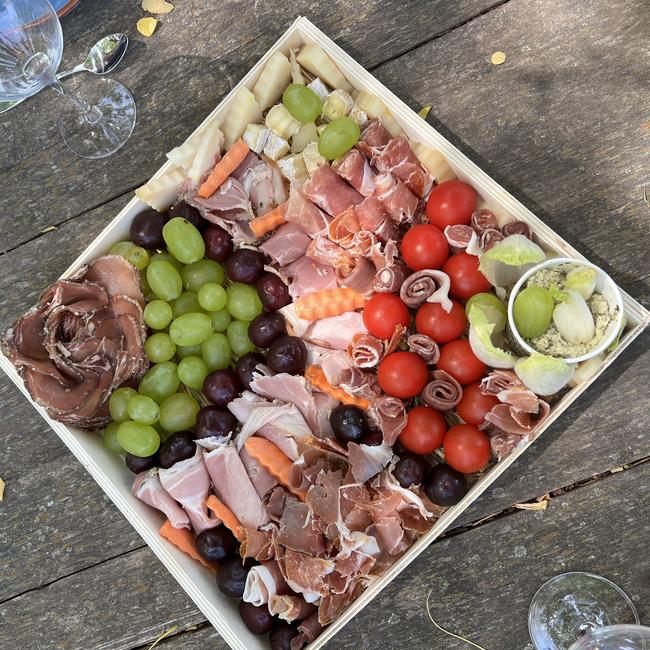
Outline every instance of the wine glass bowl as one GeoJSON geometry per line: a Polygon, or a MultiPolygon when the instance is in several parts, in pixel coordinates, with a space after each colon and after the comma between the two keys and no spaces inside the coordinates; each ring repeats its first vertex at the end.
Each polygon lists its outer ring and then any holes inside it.
{"type": "Polygon", "coordinates": [[[569,648],[569,650],[650,650],[650,628],[638,625],[615,625],[597,629],[585,635],[569,648]]]}

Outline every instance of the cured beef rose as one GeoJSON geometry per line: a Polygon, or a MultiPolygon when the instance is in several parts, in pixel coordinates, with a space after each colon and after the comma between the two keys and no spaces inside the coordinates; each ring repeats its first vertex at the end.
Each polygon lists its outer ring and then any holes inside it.
{"type": "Polygon", "coordinates": [[[146,332],[143,317],[144,298],[140,289],[138,271],[121,256],[109,255],[97,259],[70,278],[57,281],[45,290],[36,305],[4,331],[0,341],[4,352],[20,373],[31,396],[55,420],[87,430],[100,428],[109,423],[108,400],[113,390],[122,384],[139,380],[149,365],[143,348],[146,332]]]}

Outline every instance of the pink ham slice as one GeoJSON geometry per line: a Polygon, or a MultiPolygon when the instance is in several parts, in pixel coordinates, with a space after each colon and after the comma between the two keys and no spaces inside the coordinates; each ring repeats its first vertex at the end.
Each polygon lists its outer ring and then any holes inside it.
{"type": "Polygon", "coordinates": [[[419,198],[425,197],[432,187],[434,180],[432,175],[424,169],[405,137],[400,136],[390,140],[380,151],[372,156],[372,163],[381,173],[389,173],[404,182],[408,189],[419,198]]]}
{"type": "Polygon", "coordinates": [[[539,399],[539,406],[537,411],[533,413],[518,409],[517,407],[509,404],[499,404],[493,407],[485,416],[485,421],[497,427],[507,433],[523,436],[528,434],[540,423],[547,418],[550,412],[550,407],[548,403],[539,399]]]}
{"type": "Polygon", "coordinates": [[[292,189],[287,205],[287,209],[284,216],[287,222],[298,226],[311,237],[314,237],[325,230],[331,218],[310,201],[298,189],[292,189]]]}
{"type": "Polygon", "coordinates": [[[462,397],[462,387],[458,381],[448,373],[442,370],[435,370],[432,374],[432,380],[426,385],[421,394],[422,401],[429,406],[438,410],[448,411],[454,408],[460,401],[462,397]]]}
{"type": "Polygon", "coordinates": [[[190,528],[190,521],[188,515],[181,507],[166,491],[163,487],[159,478],[158,468],[139,473],[135,478],[132,488],[132,492],[135,496],[146,504],[162,512],[174,528],[190,528]]]}
{"type": "Polygon", "coordinates": [[[462,224],[448,225],[444,230],[444,234],[450,247],[456,252],[461,251],[466,249],[473,236],[475,234],[475,230],[471,226],[462,224]]]}
{"type": "Polygon", "coordinates": [[[352,245],[354,234],[361,230],[354,206],[351,206],[332,220],[328,227],[328,235],[331,241],[335,242],[344,248],[348,248],[352,245]]]}
{"type": "Polygon", "coordinates": [[[495,244],[504,239],[503,234],[499,230],[493,229],[487,229],[481,233],[479,242],[479,246],[482,252],[486,252],[492,248],[495,244]]]}
{"type": "Polygon", "coordinates": [[[249,454],[245,447],[239,450],[240,457],[250,479],[256,491],[261,499],[272,489],[279,483],[264,467],[260,465],[258,461],[249,454]]]}
{"type": "Polygon", "coordinates": [[[372,423],[382,431],[384,444],[390,446],[394,445],[399,435],[406,425],[407,421],[407,417],[404,404],[401,399],[389,396],[382,396],[372,401],[368,412],[368,416],[372,423]]]}
{"type": "Polygon", "coordinates": [[[518,221],[513,221],[502,226],[501,231],[502,235],[505,237],[515,234],[519,234],[523,235],[529,239],[533,238],[532,237],[530,226],[526,222],[518,221]]]}
{"type": "Polygon", "coordinates": [[[346,154],[332,165],[333,169],[358,192],[363,196],[368,197],[372,195],[375,189],[374,178],[369,162],[361,152],[356,149],[352,149],[346,154]]]}
{"type": "Polygon", "coordinates": [[[368,333],[364,334],[360,333],[354,337],[348,348],[348,353],[354,365],[359,368],[374,368],[379,362],[383,354],[384,345],[381,340],[368,333]]]}
{"type": "Polygon", "coordinates": [[[232,177],[241,183],[256,215],[261,216],[287,200],[287,193],[282,175],[276,165],[269,160],[258,158],[254,153],[249,152],[244,160],[233,173],[232,177]]]}
{"type": "Polygon", "coordinates": [[[311,323],[301,336],[306,340],[315,344],[325,347],[338,350],[345,350],[356,333],[367,333],[361,312],[347,312],[343,314],[314,321],[311,323]]]}
{"type": "Polygon", "coordinates": [[[335,288],[337,285],[334,268],[304,255],[288,265],[280,269],[280,274],[288,283],[291,296],[295,299],[299,297],[323,290],[335,288]]]}
{"type": "Polygon", "coordinates": [[[388,217],[388,213],[379,199],[375,196],[367,196],[355,209],[358,221],[361,229],[370,231],[376,233],[384,223],[388,217]]]}
{"type": "Polygon", "coordinates": [[[270,614],[287,622],[300,621],[310,616],[316,612],[316,606],[310,603],[307,603],[303,597],[289,594],[283,595],[276,594],[269,599],[268,606],[270,614]]]}
{"type": "Polygon", "coordinates": [[[369,159],[381,152],[384,146],[390,141],[392,136],[382,124],[380,120],[373,120],[365,127],[361,135],[361,139],[357,144],[357,148],[369,159]]]}
{"type": "Polygon", "coordinates": [[[287,223],[279,227],[273,235],[258,247],[275,262],[280,266],[285,266],[304,256],[312,240],[300,227],[293,223],[287,223]]]}
{"type": "Polygon", "coordinates": [[[253,213],[250,201],[249,193],[240,181],[231,177],[224,182],[214,194],[207,198],[202,198],[198,196],[187,199],[187,202],[203,212],[237,214],[236,220],[247,221],[253,217],[253,213]]]}
{"type": "Polygon", "coordinates": [[[210,478],[203,459],[203,450],[198,446],[195,455],[191,458],[176,463],[169,468],[160,468],[159,473],[160,482],[168,494],[181,504],[188,516],[196,535],[207,529],[213,528],[220,524],[220,520],[209,515],[205,502],[210,491],[210,478]]]}
{"type": "Polygon", "coordinates": [[[341,178],[329,165],[325,164],[315,170],[303,186],[302,190],[305,196],[334,218],[352,206],[357,205],[363,201],[363,196],[341,178]]]}
{"type": "Polygon", "coordinates": [[[496,216],[492,211],[485,209],[480,209],[473,212],[471,219],[471,227],[479,233],[481,233],[489,229],[498,229],[498,222],[496,216]]]}
{"type": "Polygon", "coordinates": [[[437,343],[427,335],[415,333],[409,336],[407,340],[409,351],[417,353],[418,355],[428,363],[433,364],[437,363],[440,353],[439,347],[437,343]]]}
{"type": "Polygon", "coordinates": [[[307,256],[323,264],[336,268],[352,266],[353,262],[353,256],[350,251],[346,251],[343,247],[334,242],[325,235],[317,235],[311,242],[308,247],[306,253],[307,256]]]}
{"type": "Polygon", "coordinates": [[[246,579],[244,591],[242,598],[244,602],[250,603],[258,607],[269,603],[270,599],[275,595],[292,593],[284,578],[276,561],[272,560],[262,564],[252,567],[249,572],[246,579]]]}
{"type": "Polygon", "coordinates": [[[376,188],[375,196],[383,205],[392,220],[398,224],[412,223],[418,207],[418,199],[401,180],[396,178],[390,174],[385,173],[377,175],[375,180],[376,188]]]}
{"type": "Polygon", "coordinates": [[[359,293],[369,297],[372,292],[375,275],[375,267],[373,263],[364,257],[358,256],[354,258],[352,269],[338,269],[334,272],[338,286],[352,288],[359,293]]]}
{"type": "Polygon", "coordinates": [[[417,308],[425,302],[439,303],[447,313],[452,310],[452,302],[448,296],[450,288],[450,280],[448,275],[441,270],[424,269],[415,272],[405,279],[400,288],[400,297],[405,304],[412,308],[417,308]]]}
{"type": "Polygon", "coordinates": [[[352,473],[355,479],[360,483],[364,483],[381,472],[391,461],[393,457],[393,451],[391,447],[385,444],[374,446],[350,442],[347,449],[352,473]]]}

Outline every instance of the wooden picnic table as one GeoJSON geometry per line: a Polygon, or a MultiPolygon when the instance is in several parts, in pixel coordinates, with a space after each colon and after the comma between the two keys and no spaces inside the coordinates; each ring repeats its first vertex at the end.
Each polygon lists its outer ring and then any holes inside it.
{"type": "MultiPolygon", "coordinates": [[[[311,19],[416,110],[432,104],[429,120],[474,160],[643,304],[650,305],[648,246],[649,203],[650,68],[647,64],[650,35],[647,0],[482,0],[278,2],[177,0],[152,37],[144,40],[134,29],[143,13],[137,0],[85,0],[62,21],[66,47],[61,68],[77,63],[100,35],[128,31],[131,46],[114,77],[129,86],[137,102],[138,122],[131,140],[117,155],[96,162],[77,158],[65,148],[55,124],[62,100],[46,91],[0,116],[0,323],[4,326],[33,303],[39,292],[68,266],[164,160],[164,153],[183,140],[301,12],[311,19]],[[492,65],[489,56],[498,49],[507,55],[504,65],[492,65]]],[[[532,649],[527,632],[527,607],[537,587],[552,575],[569,570],[587,570],[610,577],[632,597],[644,622],[650,622],[650,480],[649,337],[639,338],[584,396],[455,524],[329,644],[329,648],[466,648],[465,644],[436,630],[426,616],[425,598],[432,589],[432,613],[439,623],[470,638],[490,650],[532,649]],[[550,494],[546,510],[525,510],[511,507],[550,494]]],[[[7,483],[0,509],[0,648],[121,650],[148,647],[166,628],[177,627],[160,649],[226,648],[224,643],[119,512],[5,376],[0,377],[0,475],[7,483]]]]}

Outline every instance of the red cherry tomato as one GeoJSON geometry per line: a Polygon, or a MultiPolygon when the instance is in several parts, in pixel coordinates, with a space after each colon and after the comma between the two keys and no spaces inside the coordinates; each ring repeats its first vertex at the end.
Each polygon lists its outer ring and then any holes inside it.
{"type": "Polygon", "coordinates": [[[440,269],[449,256],[449,245],[442,231],[434,225],[428,224],[421,224],[411,227],[402,240],[401,250],[404,261],[414,271],[425,269],[440,269]]]}
{"type": "Polygon", "coordinates": [[[366,304],[363,311],[363,320],[366,327],[370,333],[378,338],[384,339],[388,339],[392,336],[397,325],[401,325],[408,326],[410,321],[409,311],[406,305],[396,294],[384,293],[376,293],[366,304]]]}
{"type": "Polygon", "coordinates": [[[491,290],[491,284],[483,274],[478,270],[479,260],[478,256],[471,255],[465,252],[461,252],[451,256],[444,265],[442,269],[450,278],[451,283],[450,294],[454,297],[465,300],[478,293],[487,292],[491,290]]]}
{"type": "Polygon", "coordinates": [[[417,406],[408,412],[407,424],[400,434],[399,439],[402,445],[409,451],[419,454],[431,453],[441,446],[446,432],[446,423],[441,414],[433,408],[426,406],[417,406]]]}
{"type": "Polygon", "coordinates": [[[425,334],[438,343],[445,343],[457,339],[465,330],[467,324],[467,320],[464,308],[457,301],[452,301],[452,309],[448,314],[439,303],[429,303],[425,302],[418,310],[416,314],[415,323],[416,329],[418,333],[425,334]]]}
{"type": "Polygon", "coordinates": [[[467,183],[455,179],[443,182],[433,187],[429,195],[426,206],[426,211],[429,221],[443,231],[448,225],[466,224],[470,223],[471,216],[476,207],[476,191],[467,183]]]}
{"type": "Polygon", "coordinates": [[[499,401],[495,395],[484,395],[480,390],[480,383],[476,382],[468,385],[463,388],[463,394],[461,400],[456,408],[457,413],[465,422],[475,425],[480,425],[484,420],[485,416],[499,401]]]}
{"type": "Polygon", "coordinates": [[[385,393],[402,399],[416,396],[421,392],[428,380],[428,370],[426,364],[418,354],[410,352],[396,352],[389,355],[380,363],[377,374],[379,385],[385,393]]]}
{"type": "Polygon", "coordinates": [[[458,471],[464,473],[471,473],[478,472],[486,466],[491,456],[489,437],[472,424],[460,424],[452,427],[448,430],[443,443],[443,449],[446,463],[458,471]]]}
{"type": "Polygon", "coordinates": [[[469,342],[463,339],[459,339],[443,345],[440,351],[440,357],[436,365],[438,369],[446,371],[456,379],[460,384],[465,385],[478,381],[486,372],[487,366],[476,357],[471,349],[469,342]]]}

